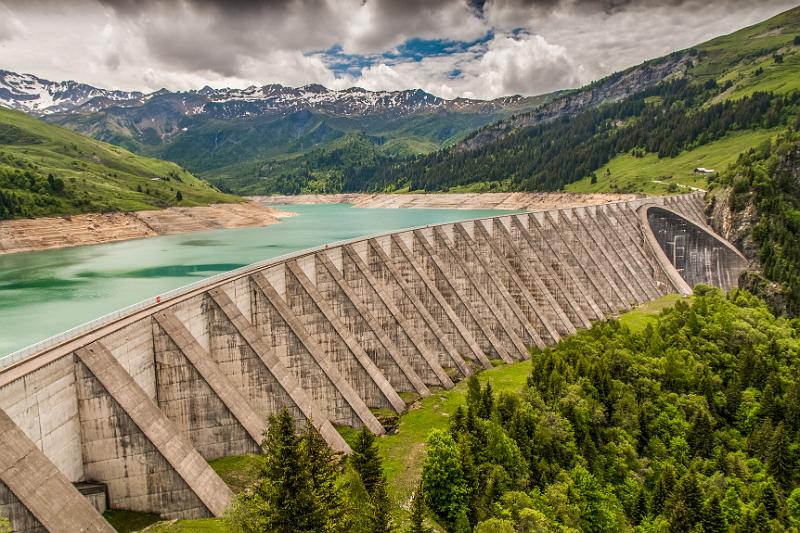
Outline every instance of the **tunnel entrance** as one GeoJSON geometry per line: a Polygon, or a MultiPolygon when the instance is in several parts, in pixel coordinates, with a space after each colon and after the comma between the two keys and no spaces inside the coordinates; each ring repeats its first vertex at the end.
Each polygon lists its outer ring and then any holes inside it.
{"type": "Polygon", "coordinates": [[[729,243],[708,228],[700,226],[688,220],[676,212],[659,206],[642,206],[642,215],[647,219],[647,226],[651,232],[651,243],[657,256],[666,269],[672,268],[690,289],[700,282],[728,290],[738,286],[738,279],[741,273],[748,268],[748,260],[729,243]]]}

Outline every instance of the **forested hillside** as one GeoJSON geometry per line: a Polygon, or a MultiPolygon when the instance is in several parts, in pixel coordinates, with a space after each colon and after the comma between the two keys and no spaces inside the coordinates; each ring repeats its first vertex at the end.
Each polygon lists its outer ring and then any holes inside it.
{"type": "Polygon", "coordinates": [[[185,206],[204,205],[209,203],[238,201],[236,197],[223,194],[207,183],[175,164],[135,155],[121,148],[88,138],[61,127],[52,125],[18,112],[0,108],[0,219],[76,214],[90,212],[127,211],[154,209],[177,205],[185,206]]]}
{"type": "MultiPolygon", "coordinates": [[[[702,147],[728,144],[728,137],[750,132],[758,133],[784,129],[796,123],[800,83],[800,8],[796,8],[769,20],[675,54],[678,58],[689,58],[685,73],[679,73],[653,87],[645,88],[620,101],[560,115],[548,121],[540,119],[537,111],[515,117],[477,132],[458,145],[389,166],[383,165],[351,172],[350,180],[343,183],[345,190],[363,190],[403,189],[432,191],[461,190],[556,190],[580,181],[583,185],[575,191],[665,192],[685,184],[671,180],[676,173],[669,163],[677,157],[702,147]],[[621,187],[606,165],[618,158],[647,158],[656,157],[649,170],[637,177],[635,160],[621,187]]],[[[730,143],[737,151],[716,161],[725,164],[734,162],[742,146],[730,143]]],[[[650,63],[656,65],[672,58],[668,57],[650,63]]]]}
{"type": "Polygon", "coordinates": [[[498,394],[472,380],[466,406],[452,414],[449,432],[435,431],[429,436],[423,479],[424,498],[436,519],[448,531],[504,532],[563,531],[777,532],[796,531],[800,524],[800,335],[797,321],[773,318],[762,301],[744,291],[734,291],[727,297],[717,290],[699,286],[690,304],[681,302],[638,332],[612,320],[564,340],[557,346],[535,354],[527,387],[515,394],[498,394]]]}
{"type": "Polygon", "coordinates": [[[467,151],[452,150],[440,152],[397,167],[383,177],[389,183],[397,181],[408,184],[412,190],[446,190],[452,187],[479,182],[503,182],[508,190],[557,190],[594,172],[617,154],[629,152],[640,157],[652,152],[660,158],[673,158],[685,150],[711,143],[734,131],[785,127],[796,120],[800,92],[794,91],[785,95],[757,92],[739,99],[704,105],[727,90],[726,86],[719,87],[714,80],[699,84],[680,79],[642,92],[618,104],[612,104],[584,112],[572,118],[562,118],[546,124],[520,130],[490,145],[467,151]]]}
{"type": "Polygon", "coordinates": [[[775,311],[797,316],[800,312],[800,136],[795,129],[788,131],[773,142],[765,142],[741,155],[736,163],[712,182],[712,203],[716,204],[718,196],[723,205],[711,207],[723,211],[723,217],[728,211],[734,225],[750,227],[750,222],[742,223],[742,218],[753,219],[754,225],[744,238],[752,238],[755,249],[749,252],[762,268],[760,273],[752,272],[744,281],[749,289],[767,298],[775,311]],[[726,198],[726,194],[718,195],[722,191],[730,195],[726,198]]]}
{"type": "Polygon", "coordinates": [[[727,294],[706,286],[698,286],[693,297],[657,314],[637,313],[598,324],[533,355],[530,361],[489,371],[485,386],[473,375],[467,384],[428,399],[401,419],[398,433],[377,440],[367,431],[346,433],[355,453],[342,462],[334,457],[311,426],[296,436],[294,423],[287,413],[272,419],[263,445],[264,455],[233,458],[233,463],[253,465],[225,522],[200,522],[212,531],[340,532],[481,533],[586,532],[684,533],[795,532],[800,528],[800,322],[771,315],[764,301],[741,289],[727,294]],[[525,385],[512,386],[496,372],[504,368],[514,371],[531,368],[525,385]],[[380,442],[407,455],[380,460],[380,442]],[[424,449],[416,436],[421,431],[428,439],[424,449]],[[402,504],[390,505],[402,493],[402,504]]]}

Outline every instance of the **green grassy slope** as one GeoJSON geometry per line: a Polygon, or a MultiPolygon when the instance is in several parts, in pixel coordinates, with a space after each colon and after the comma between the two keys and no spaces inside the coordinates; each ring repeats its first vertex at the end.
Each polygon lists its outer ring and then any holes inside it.
{"type": "MultiPolygon", "coordinates": [[[[713,103],[747,97],[758,91],[780,94],[800,90],[800,8],[794,8],[765,21],[727,35],[721,36],[693,48],[700,53],[688,75],[700,82],[712,80],[727,89],[707,103],[713,103]]],[[[596,171],[597,183],[593,184],[588,176],[565,187],[569,192],[610,192],[619,191],[664,194],[675,190],[668,185],[674,182],[680,191],[686,186],[706,188],[707,182],[704,176],[693,175],[693,168],[700,166],[722,171],[737,160],[739,154],[759,145],[767,139],[776,137],[780,130],[758,129],[728,134],[725,138],[697,148],[684,151],[675,158],[659,158],[654,154],[646,154],[644,158],[637,158],[627,154],[618,155],[596,171]]]]}
{"type": "Polygon", "coordinates": [[[591,193],[598,192],[637,192],[649,194],[673,194],[677,192],[688,191],[690,186],[707,190],[708,184],[706,176],[692,172],[695,168],[702,167],[722,171],[737,160],[739,154],[777,135],[780,130],[772,129],[759,129],[731,133],[722,139],[690,150],[686,150],[676,157],[659,158],[656,154],[648,153],[641,157],[635,157],[630,154],[618,155],[595,172],[597,183],[591,183],[591,178],[587,177],[566,186],[565,190],[569,192],[591,193]]]}
{"type": "Polygon", "coordinates": [[[52,125],[18,112],[0,108],[0,219],[34,216],[65,215],[90,212],[125,211],[156,209],[176,205],[189,206],[238,201],[236,197],[223,194],[207,183],[175,164],[136,155],[121,148],[86,137],[64,128],[52,125]]]}
{"type": "Polygon", "coordinates": [[[800,8],[794,8],[765,21],[724,36],[718,37],[695,47],[700,53],[699,61],[690,71],[691,75],[702,81],[715,78],[721,84],[729,81],[734,85],[721,97],[726,98],[738,98],[760,91],[786,92],[800,88],[800,77],[797,70],[800,65],[800,57],[795,39],[800,33],[800,8]]]}

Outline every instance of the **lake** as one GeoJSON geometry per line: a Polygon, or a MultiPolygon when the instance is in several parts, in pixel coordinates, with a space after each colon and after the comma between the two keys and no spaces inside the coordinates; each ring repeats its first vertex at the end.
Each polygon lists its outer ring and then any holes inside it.
{"type": "Polygon", "coordinates": [[[5,255],[0,255],[0,357],[113,311],[213,275],[259,261],[332,242],[417,226],[511,213],[497,210],[393,209],[361,209],[342,204],[290,205],[277,207],[299,214],[267,227],[217,230],[197,233],[156,237],[97,245],[5,255]]]}

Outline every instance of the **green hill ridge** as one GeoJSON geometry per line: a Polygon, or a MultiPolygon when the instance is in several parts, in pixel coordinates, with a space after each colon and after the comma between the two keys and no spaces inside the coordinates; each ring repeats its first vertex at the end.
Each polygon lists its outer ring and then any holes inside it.
{"type": "Polygon", "coordinates": [[[0,219],[65,215],[93,212],[152,210],[173,206],[195,206],[213,203],[238,201],[237,197],[223,193],[176,164],[137,155],[119,147],[89,138],[59,126],[52,125],[19,112],[0,108],[0,219]]]}

